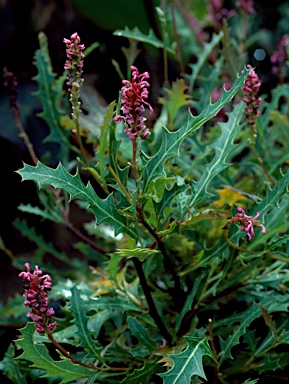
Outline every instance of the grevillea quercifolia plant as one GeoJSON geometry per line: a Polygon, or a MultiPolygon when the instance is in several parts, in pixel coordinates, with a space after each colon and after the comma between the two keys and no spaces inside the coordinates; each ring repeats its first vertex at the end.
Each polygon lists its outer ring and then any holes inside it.
{"type": "MultiPolygon", "coordinates": [[[[51,245],[47,248],[65,265],[64,272],[49,265],[49,274],[44,272],[45,261],[37,259],[33,272],[28,261],[19,276],[28,282],[24,287],[24,305],[30,308],[28,315],[31,321],[22,330],[17,345],[24,351],[20,358],[21,362],[30,361],[54,383],[84,381],[115,384],[148,383],[180,384],[200,379],[227,384],[241,377],[243,383],[259,370],[277,368],[275,361],[276,347],[288,342],[288,326],[286,316],[288,296],[286,283],[288,279],[286,250],[287,236],[278,237],[286,231],[287,187],[289,179],[285,163],[278,159],[281,143],[269,124],[272,108],[278,104],[276,95],[272,95],[272,104],[266,104],[260,94],[261,80],[252,66],[242,67],[228,91],[224,88],[222,75],[226,70],[218,50],[213,50],[222,36],[215,35],[205,46],[198,62],[192,65],[193,73],[177,80],[160,100],[163,108],[157,121],[153,120],[158,113],[149,102],[150,74],[129,63],[131,78],[122,81],[120,102],[111,102],[99,127],[91,134],[80,117],[85,49],[77,32],[64,39],[66,50],[65,76],[56,79],[48,62],[47,45],[37,55],[40,73],[37,77],[47,122],[52,115],[55,121],[70,121],[72,138],[76,130],[78,148],[70,147],[67,157],[54,169],[34,158],[34,166],[25,165],[19,172],[23,180],[34,180],[42,188],[49,188],[40,208],[28,206],[25,210],[66,226],[78,240],[77,248],[85,256],[78,261],[53,249],[51,245]],[[69,207],[73,199],[96,218],[93,226],[84,226],[80,232],[71,224],[69,207]],[[50,274],[53,278],[53,300],[58,296],[66,305],[58,319],[47,299],[52,287],[50,274]],[[58,109],[66,76],[71,112],[58,109]],[[270,156],[275,156],[277,163],[285,169],[282,178],[270,164],[270,156]],[[61,354],[60,359],[50,357],[46,347],[51,342],[61,354]],[[262,328],[266,324],[269,333],[262,338],[255,330],[255,323],[262,328]],[[207,96],[214,94],[214,89],[224,89],[212,103],[207,96]],[[277,144],[270,155],[266,135],[277,144]],[[186,80],[192,87],[193,104],[187,92],[186,80]],[[225,114],[221,122],[214,118],[222,109],[225,114]],[[282,313],[276,323],[271,314],[282,313]],[[44,77],[42,68],[45,60],[48,64],[44,77]],[[44,90],[52,88],[52,92],[44,98],[44,90]],[[87,184],[83,182],[83,175],[91,179],[87,184]],[[221,195],[216,204],[216,190],[221,195]]],[[[223,2],[211,1],[209,10],[218,10],[218,19],[210,21],[216,31],[222,29],[222,18],[235,15],[246,28],[246,17],[254,13],[253,2],[236,1],[240,8],[231,13],[223,9],[223,2]]],[[[6,70],[6,81],[16,109],[16,79],[6,70]]],[[[33,234],[41,246],[45,241],[33,234]]],[[[50,121],[51,130],[56,126],[50,121]]],[[[147,40],[155,44],[156,39],[147,40]]]]}

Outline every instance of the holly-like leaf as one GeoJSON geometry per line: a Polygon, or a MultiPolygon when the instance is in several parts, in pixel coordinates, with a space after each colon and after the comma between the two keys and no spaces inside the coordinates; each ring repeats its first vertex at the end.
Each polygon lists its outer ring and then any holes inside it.
{"type": "MultiPolygon", "coordinates": [[[[152,157],[148,157],[143,153],[142,155],[144,164],[142,177],[143,181],[143,193],[146,193],[151,183],[159,176],[166,176],[164,169],[165,162],[171,157],[179,155],[179,149],[182,142],[187,136],[201,127],[206,122],[215,116],[233,97],[242,86],[250,70],[245,69],[242,75],[238,76],[229,92],[224,89],[220,98],[216,103],[212,104],[211,103],[204,109],[202,113],[197,116],[189,115],[187,122],[176,132],[170,132],[165,128],[163,128],[163,135],[160,148],[156,154],[152,157]]],[[[231,123],[237,123],[238,118],[240,120],[244,103],[237,105],[231,117],[231,123]]],[[[229,143],[230,143],[234,136],[230,135],[229,143]]],[[[239,126],[232,128],[234,132],[239,126]]],[[[225,129],[228,135],[228,125],[225,129]]]]}
{"type": "Polygon", "coordinates": [[[277,140],[280,143],[288,150],[289,146],[289,124],[288,117],[287,115],[283,115],[277,110],[270,112],[270,119],[272,123],[272,125],[271,129],[275,132],[277,140]]]}
{"type": "Polygon", "coordinates": [[[129,328],[134,336],[138,339],[141,345],[146,347],[149,353],[153,352],[156,348],[156,343],[149,335],[147,330],[136,318],[129,316],[128,316],[127,320],[129,328]]]}
{"type": "MultiPolygon", "coordinates": [[[[149,44],[157,48],[164,48],[164,46],[163,42],[156,37],[154,33],[150,28],[150,30],[148,35],[143,34],[140,30],[136,27],[131,30],[127,27],[126,26],[124,30],[117,30],[113,33],[115,36],[126,37],[126,38],[136,40],[145,43],[149,44]]],[[[165,46],[166,50],[171,53],[174,54],[175,52],[176,51],[167,45],[165,46]]]]}
{"type": "Polygon", "coordinates": [[[206,61],[208,57],[214,48],[221,40],[223,36],[223,32],[220,32],[218,35],[214,34],[210,42],[206,43],[205,43],[203,48],[198,56],[198,61],[194,64],[189,65],[192,70],[192,73],[189,77],[189,84],[190,94],[193,89],[194,83],[197,78],[202,67],[206,61]]]}
{"type": "Polygon", "coordinates": [[[184,79],[177,79],[172,85],[172,90],[166,89],[167,97],[165,98],[161,98],[160,97],[159,102],[166,107],[168,111],[169,117],[171,123],[174,121],[180,108],[191,105],[191,100],[190,96],[186,93],[187,88],[188,88],[185,83],[184,79]]]}
{"type": "Polygon", "coordinates": [[[6,351],[4,359],[0,362],[0,370],[3,370],[4,375],[8,377],[13,383],[17,383],[26,384],[27,382],[25,377],[21,372],[19,368],[19,363],[14,357],[14,348],[12,344],[10,344],[10,345],[7,351],[6,351]]]}
{"type": "Polygon", "coordinates": [[[60,217],[57,212],[54,211],[50,212],[49,211],[45,209],[41,209],[38,207],[37,206],[35,207],[30,204],[21,204],[17,207],[20,211],[32,214],[37,215],[43,218],[43,219],[47,219],[53,221],[57,223],[63,223],[63,218],[60,217]]]}
{"type": "Polygon", "coordinates": [[[269,248],[272,250],[273,250],[280,247],[281,245],[286,244],[289,240],[289,235],[286,235],[279,237],[270,241],[268,244],[269,248]]]}
{"type": "Polygon", "coordinates": [[[204,355],[209,355],[214,361],[215,359],[211,350],[209,346],[207,337],[200,338],[196,337],[185,336],[188,346],[184,351],[178,354],[169,354],[173,361],[174,365],[170,370],[166,372],[159,375],[164,379],[164,384],[177,384],[190,383],[192,375],[199,376],[206,380],[205,371],[204,373],[202,360],[204,355]]]}
{"type": "Polygon", "coordinates": [[[34,341],[33,336],[35,329],[35,323],[27,323],[25,327],[19,330],[23,337],[15,342],[19,347],[23,349],[23,353],[16,359],[25,359],[34,363],[30,367],[47,370],[47,373],[41,378],[58,377],[61,381],[58,382],[61,384],[70,383],[75,380],[88,378],[93,375],[95,371],[74,363],[67,359],[59,361],[55,361],[51,358],[45,344],[36,344],[34,341]]]}
{"type": "Polygon", "coordinates": [[[153,201],[154,208],[157,216],[158,222],[159,223],[164,216],[165,218],[165,212],[166,208],[170,207],[171,204],[175,197],[180,193],[184,191],[187,187],[185,184],[179,186],[176,182],[173,187],[169,190],[166,187],[160,201],[158,202],[153,201]]]}
{"type": "Polygon", "coordinates": [[[110,124],[113,116],[115,105],[115,101],[113,101],[109,106],[102,125],[100,126],[101,132],[100,139],[99,137],[99,142],[100,146],[98,154],[99,158],[99,163],[98,163],[101,179],[103,181],[104,181],[106,166],[104,162],[105,160],[105,154],[108,148],[108,136],[110,124]]]}
{"type": "Polygon", "coordinates": [[[234,359],[231,353],[231,349],[236,345],[239,344],[239,340],[242,335],[246,332],[246,328],[257,318],[261,315],[261,310],[258,304],[254,303],[248,310],[244,312],[242,317],[240,321],[240,325],[234,327],[233,334],[228,336],[226,340],[223,340],[220,336],[220,341],[221,351],[219,354],[219,362],[220,366],[226,359],[234,359]]]}
{"type": "Polygon", "coordinates": [[[126,232],[133,238],[135,238],[135,234],[127,225],[126,218],[118,212],[115,206],[112,195],[109,195],[105,200],[98,197],[90,183],[85,186],[82,181],[78,173],[78,172],[73,176],[69,173],[66,170],[60,163],[56,169],[53,169],[46,166],[39,162],[36,167],[25,164],[24,167],[17,172],[21,175],[23,180],[33,180],[37,182],[39,186],[47,184],[51,185],[56,188],[64,188],[70,195],[71,199],[80,199],[87,203],[87,206],[93,211],[98,224],[105,223],[109,224],[114,230],[116,235],[122,232],[126,232]]]}
{"type": "Polygon", "coordinates": [[[152,382],[151,379],[152,375],[159,372],[160,368],[158,364],[157,365],[155,361],[147,360],[146,360],[143,367],[140,369],[135,369],[132,373],[127,375],[121,382],[121,384],[133,384],[138,383],[145,384],[149,384],[152,382]]]}
{"type": "Polygon", "coordinates": [[[38,74],[35,76],[39,89],[35,94],[40,98],[43,106],[43,111],[39,114],[47,123],[50,129],[50,134],[46,139],[46,141],[55,142],[61,145],[63,151],[67,152],[66,148],[72,147],[68,139],[69,131],[63,129],[60,122],[61,118],[66,114],[61,107],[63,91],[63,84],[65,80],[65,76],[61,76],[56,81],[56,76],[52,71],[52,67],[48,50],[48,44],[46,35],[42,31],[39,35],[39,39],[40,49],[35,52],[35,64],[38,70],[38,74]]]}
{"type": "Polygon", "coordinates": [[[205,166],[202,176],[199,181],[194,183],[193,186],[194,191],[189,201],[189,206],[192,207],[208,197],[213,195],[206,190],[213,178],[223,170],[229,166],[229,163],[226,163],[226,159],[235,146],[233,141],[242,126],[240,123],[243,113],[244,103],[242,102],[235,106],[234,110],[228,114],[229,119],[228,122],[219,124],[222,130],[221,134],[216,142],[211,145],[211,149],[215,151],[215,156],[211,162],[205,166]]]}
{"type": "Polygon", "coordinates": [[[73,322],[77,328],[77,334],[80,338],[80,342],[77,346],[83,347],[87,352],[86,357],[92,357],[96,360],[103,360],[101,356],[102,346],[98,342],[94,340],[91,332],[89,332],[87,325],[88,319],[83,308],[83,301],[81,297],[80,291],[74,286],[71,291],[71,295],[69,307],[72,312],[74,316],[73,322]]]}

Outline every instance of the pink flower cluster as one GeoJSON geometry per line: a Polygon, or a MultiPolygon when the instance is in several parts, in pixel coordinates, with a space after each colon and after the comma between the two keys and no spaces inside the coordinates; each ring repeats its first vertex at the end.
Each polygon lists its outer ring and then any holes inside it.
{"type": "Polygon", "coordinates": [[[72,118],[77,118],[79,114],[80,110],[80,104],[79,100],[80,96],[80,88],[84,80],[81,76],[83,71],[83,60],[84,56],[82,52],[85,48],[84,44],[80,44],[80,38],[77,33],[71,34],[70,40],[65,38],[63,40],[67,47],[66,52],[67,59],[63,68],[68,71],[67,84],[69,87],[68,91],[70,92],[70,101],[72,105],[73,115],[72,113],[72,118]]]}
{"type": "Polygon", "coordinates": [[[236,8],[240,9],[239,10],[247,15],[254,13],[255,13],[254,5],[254,1],[252,0],[237,0],[236,3],[236,8]]]}
{"type": "Polygon", "coordinates": [[[223,0],[210,0],[207,6],[208,12],[208,18],[212,21],[213,25],[216,30],[220,30],[222,26],[222,21],[224,18],[228,18],[233,16],[235,15],[235,11],[233,10],[229,10],[223,7],[223,0]]]}
{"type": "Polygon", "coordinates": [[[151,106],[146,100],[148,97],[148,92],[147,87],[149,87],[149,83],[145,80],[150,77],[147,71],[141,74],[140,75],[137,68],[131,65],[132,75],[132,81],[124,80],[122,82],[124,86],[121,88],[122,94],[122,104],[121,111],[123,112],[124,116],[119,115],[114,117],[114,121],[118,123],[124,121],[126,128],[124,132],[129,135],[130,140],[136,140],[139,136],[143,139],[150,135],[150,132],[144,123],[147,119],[144,117],[145,105],[149,107],[150,113],[154,112],[151,106]]]}
{"type": "Polygon", "coordinates": [[[255,236],[254,227],[254,225],[258,227],[262,227],[262,233],[266,235],[266,229],[264,225],[262,224],[257,220],[256,219],[260,216],[260,212],[256,213],[255,217],[251,216],[248,216],[245,212],[241,207],[238,207],[237,210],[238,213],[234,216],[235,222],[240,222],[242,229],[242,231],[246,232],[247,234],[246,238],[248,242],[255,236]]]}
{"type": "Polygon", "coordinates": [[[51,277],[47,274],[43,275],[43,271],[36,265],[32,274],[30,271],[30,264],[25,262],[26,272],[19,273],[19,277],[25,279],[29,281],[29,286],[25,290],[24,296],[25,298],[24,305],[31,308],[31,311],[26,315],[29,317],[36,323],[36,331],[42,335],[48,331],[52,332],[57,326],[57,321],[49,324],[49,320],[54,314],[54,310],[48,307],[48,297],[47,292],[52,289],[51,277]]]}
{"type": "Polygon", "coordinates": [[[245,84],[242,88],[244,95],[243,101],[246,103],[245,113],[245,117],[247,121],[250,125],[255,126],[255,121],[259,114],[260,116],[260,112],[258,109],[262,100],[258,95],[258,92],[261,85],[258,76],[250,64],[248,67],[251,71],[246,79],[245,84]]]}
{"type": "Polygon", "coordinates": [[[277,49],[273,54],[270,59],[273,65],[272,69],[273,73],[277,75],[278,77],[281,73],[283,64],[288,58],[287,51],[286,53],[286,48],[289,43],[289,35],[285,34],[287,35],[283,35],[277,49]]]}

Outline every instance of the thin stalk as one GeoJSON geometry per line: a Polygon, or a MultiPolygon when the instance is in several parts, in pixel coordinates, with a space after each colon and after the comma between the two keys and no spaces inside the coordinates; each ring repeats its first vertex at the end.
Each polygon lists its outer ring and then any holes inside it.
{"type": "Polygon", "coordinates": [[[130,203],[132,203],[132,198],[126,189],[121,181],[112,168],[108,163],[107,166],[107,167],[118,184],[124,193],[130,203]]]}
{"type": "Polygon", "coordinates": [[[229,239],[228,234],[228,230],[226,229],[224,229],[224,237],[226,241],[230,246],[239,251],[249,254],[256,254],[256,252],[248,250],[245,249],[235,244],[229,239]]]}
{"type": "Polygon", "coordinates": [[[172,337],[165,326],[158,312],[150,291],[145,275],[142,268],[142,264],[139,259],[135,258],[132,258],[133,262],[141,283],[145,297],[149,307],[149,312],[154,321],[163,337],[167,340],[168,344],[172,344],[172,337]]]}
{"type": "Polygon", "coordinates": [[[81,136],[80,131],[79,119],[77,118],[75,119],[74,119],[76,130],[76,134],[78,142],[81,152],[84,163],[87,166],[85,167],[89,167],[88,160],[87,162],[87,157],[85,152],[84,147],[83,145],[81,136]]]}

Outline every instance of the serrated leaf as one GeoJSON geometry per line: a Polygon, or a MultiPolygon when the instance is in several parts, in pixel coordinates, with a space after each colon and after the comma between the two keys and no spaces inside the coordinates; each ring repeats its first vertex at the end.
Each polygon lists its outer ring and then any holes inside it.
{"type": "Polygon", "coordinates": [[[99,142],[100,146],[98,154],[99,158],[99,163],[98,163],[101,179],[104,183],[104,181],[106,166],[104,163],[105,159],[105,154],[108,149],[108,136],[110,124],[113,116],[115,105],[115,101],[113,101],[109,106],[105,115],[103,123],[100,127],[101,131],[101,136],[100,134],[99,142]]]}
{"type": "MultiPolygon", "coordinates": [[[[125,37],[129,39],[133,39],[141,42],[149,44],[157,48],[164,48],[164,45],[162,41],[157,38],[151,28],[149,31],[149,34],[147,35],[144,34],[136,27],[131,30],[126,26],[124,30],[116,30],[113,34],[113,35],[123,37],[125,37]]],[[[172,48],[166,45],[166,50],[171,53],[173,54],[176,52],[172,48]]]]}
{"type": "Polygon", "coordinates": [[[130,316],[127,317],[128,326],[133,335],[139,340],[140,344],[141,344],[146,347],[149,353],[153,352],[156,348],[156,343],[149,335],[147,329],[135,318],[130,316]]]}
{"type": "Polygon", "coordinates": [[[170,121],[172,124],[177,115],[179,109],[183,107],[191,105],[191,97],[187,94],[185,93],[188,87],[185,83],[184,79],[178,79],[172,84],[172,88],[171,90],[167,89],[165,91],[167,95],[166,98],[161,98],[160,97],[159,102],[167,108],[169,116],[170,121]]]}
{"type": "Polygon", "coordinates": [[[21,232],[23,236],[27,237],[30,240],[35,243],[38,247],[38,249],[40,249],[52,255],[59,260],[63,261],[67,264],[71,264],[71,259],[64,254],[64,253],[57,250],[54,247],[51,243],[47,243],[41,235],[38,235],[33,227],[32,228],[28,227],[28,226],[25,221],[21,221],[16,219],[13,223],[13,226],[21,232]]]}
{"type": "Polygon", "coordinates": [[[133,249],[118,249],[113,253],[123,257],[128,258],[128,259],[136,257],[142,260],[144,260],[155,255],[159,253],[160,251],[152,249],[146,248],[137,248],[133,249]]]}
{"type": "Polygon", "coordinates": [[[272,250],[274,250],[282,245],[287,243],[289,240],[289,235],[283,235],[285,236],[281,236],[276,239],[273,240],[268,243],[268,247],[272,250]]]}
{"type": "Polygon", "coordinates": [[[260,218],[261,222],[262,220],[268,211],[273,208],[278,207],[278,204],[281,197],[286,191],[288,187],[289,183],[289,172],[286,173],[286,174],[279,179],[277,183],[273,189],[268,188],[266,195],[262,201],[254,207],[252,215],[254,216],[258,210],[259,211],[261,212],[260,218]]]}
{"type": "Polygon", "coordinates": [[[66,170],[60,163],[56,169],[53,169],[46,166],[39,162],[36,167],[25,164],[23,168],[17,172],[21,175],[23,180],[33,180],[37,182],[39,186],[47,184],[51,185],[56,188],[64,188],[70,195],[71,199],[80,199],[87,203],[87,205],[93,212],[98,224],[105,223],[109,224],[114,230],[116,235],[120,233],[125,232],[135,239],[135,234],[127,225],[126,217],[120,215],[115,206],[112,195],[109,195],[105,200],[98,197],[90,183],[85,186],[80,177],[78,172],[73,176],[69,173],[66,170]]]}
{"type": "Polygon", "coordinates": [[[159,372],[160,368],[158,364],[157,365],[155,361],[152,361],[146,360],[143,367],[139,369],[135,369],[132,373],[127,375],[126,378],[121,381],[121,384],[137,384],[135,383],[144,384],[149,384],[152,382],[151,379],[152,375],[159,372]]]}
{"type": "Polygon", "coordinates": [[[220,336],[220,341],[221,351],[219,354],[219,366],[227,359],[233,359],[233,356],[231,354],[231,350],[235,345],[239,344],[239,340],[242,335],[246,332],[246,328],[257,318],[261,315],[261,310],[258,304],[254,303],[248,310],[244,312],[242,317],[240,321],[240,325],[234,327],[233,334],[228,336],[226,340],[223,340],[220,336]]]}
{"type": "Polygon", "coordinates": [[[169,191],[166,187],[160,201],[158,202],[153,201],[154,208],[157,216],[158,222],[159,223],[164,216],[165,218],[165,212],[166,208],[170,207],[171,204],[175,197],[186,189],[188,188],[185,184],[181,185],[176,184],[175,182],[173,186],[169,191]]]}
{"type": "Polygon", "coordinates": [[[45,344],[35,344],[34,341],[33,336],[35,329],[35,323],[27,323],[25,327],[19,330],[23,337],[15,342],[23,349],[23,353],[16,359],[25,359],[34,363],[30,367],[47,370],[47,373],[41,378],[58,377],[61,379],[60,384],[71,383],[71,381],[81,379],[88,378],[96,372],[80,365],[74,364],[69,360],[67,359],[59,361],[55,361],[51,358],[45,344]]]}
{"type": "Polygon", "coordinates": [[[80,291],[74,286],[71,291],[71,295],[69,307],[72,312],[74,316],[73,322],[77,328],[77,334],[81,340],[78,346],[84,347],[88,354],[84,357],[92,357],[96,360],[103,360],[101,356],[102,346],[98,342],[94,340],[91,332],[89,332],[87,325],[88,319],[83,308],[83,301],[80,294],[80,291]]]}
{"type": "Polygon", "coordinates": [[[21,372],[19,368],[19,364],[17,360],[15,360],[14,355],[14,348],[12,344],[11,343],[8,349],[5,354],[4,358],[0,363],[0,370],[3,370],[4,375],[10,379],[13,383],[17,383],[26,384],[27,382],[25,377],[21,372]]]}
{"type": "Polygon", "coordinates": [[[30,204],[21,204],[17,207],[20,211],[32,214],[37,215],[43,218],[43,219],[47,219],[53,221],[57,223],[63,223],[63,218],[61,218],[55,211],[55,215],[54,215],[46,210],[41,209],[38,207],[37,206],[35,207],[30,204]]]}
{"type": "MultiPolygon", "coordinates": [[[[160,148],[156,154],[150,158],[143,154],[143,162],[144,164],[142,177],[143,181],[143,193],[146,193],[150,184],[159,176],[166,176],[164,169],[165,162],[171,157],[179,155],[179,149],[182,142],[187,136],[201,127],[206,122],[212,118],[229,102],[244,83],[244,82],[249,72],[246,68],[242,75],[237,78],[232,88],[228,91],[224,90],[219,100],[215,104],[210,104],[204,109],[202,113],[197,116],[189,115],[187,122],[176,132],[170,132],[165,128],[163,128],[163,135],[160,148]]],[[[244,104],[238,105],[235,109],[234,115],[238,114],[238,118],[240,114],[244,104]]],[[[232,119],[235,121],[236,117],[232,115],[232,119]]]]}
{"type": "Polygon", "coordinates": [[[66,148],[72,147],[71,146],[68,139],[69,131],[65,131],[60,124],[61,117],[67,114],[61,109],[63,84],[65,80],[65,76],[59,77],[56,81],[56,76],[52,71],[52,67],[48,50],[48,44],[46,35],[42,31],[39,35],[39,39],[40,49],[35,52],[35,64],[38,70],[38,74],[35,76],[39,89],[35,94],[40,98],[43,106],[43,111],[39,114],[47,123],[50,129],[50,134],[46,139],[46,141],[55,142],[61,145],[64,152],[67,152],[66,148]]]}
{"type": "Polygon", "coordinates": [[[207,337],[201,338],[196,337],[184,336],[184,338],[187,342],[188,346],[187,346],[186,350],[178,354],[168,354],[173,359],[174,365],[168,372],[159,375],[164,379],[164,384],[177,384],[190,383],[193,375],[199,376],[206,380],[205,373],[203,369],[203,364],[202,362],[203,356],[208,355],[214,360],[215,360],[212,352],[209,346],[207,337]]]}
{"type": "Polygon", "coordinates": [[[271,355],[267,354],[266,355],[260,362],[259,360],[255,369],[257,371],[260,373],[268,371],[275,371],[276,369],[280,369],[284,368],[280,363],[280,358],[278,357],[274,359],[275,358],[270,358],[270,356],[271,355]]]}
{"type": "Polygon", "coordinates": [[[230,165],[226,161],[229,154],[235,146],[233,141],[242,126],[240,125],[240,121],[243,116],[244,103],[242,102],[235,106],[232,112],[228,113],[229,118],[228,122],[219,124],[222,131],[220,136],[217,141],[210,146],[215,153],[213,160],[208,164],[205,167],[203,171],[202,176],[198,182],[194,182],[193,187],[194,191],[188,203],[189,207],[193,207],[203,200],[213,195],[206,190],[213,178],[230,165]]]}
{"type": "Polygon", "coordinates": [[[204,44],[204,46],[202,50],[201,51],[200,55],[198,55],[198,60],[195,64],[189,65],[192,70],[192,74],[189,77],[189,85],[190,93],[192,92],[195,80],[196,80],[202,67],[210,54],[214,48],[221,40],[223,36],[223,32],[220,32],[218,35],[214,34],[210,42],[204,44]]]}
{"type": "Polygon", "coordinates": [[[289,125],[288,116],[286,115],[281,115],[280,111],[276,110],[272,111],[270,111],[270,119],[273,125],[272,125],[271,129],[275,132],[277,140],[280,143],[287,149],[289,148],[289,125]]]}

